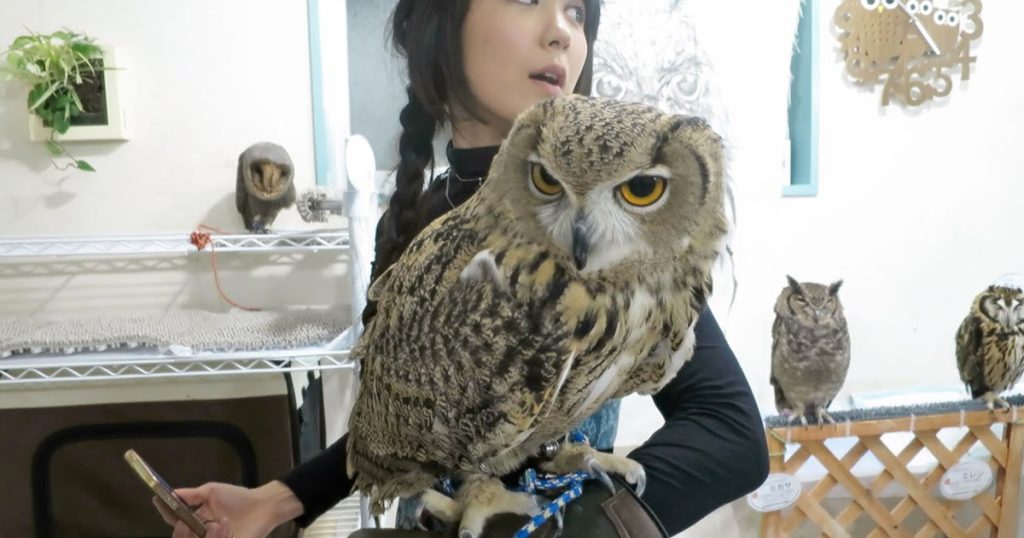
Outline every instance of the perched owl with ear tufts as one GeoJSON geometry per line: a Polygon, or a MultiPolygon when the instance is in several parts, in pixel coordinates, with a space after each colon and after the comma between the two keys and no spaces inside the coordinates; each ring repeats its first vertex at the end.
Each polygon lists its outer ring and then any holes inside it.
{"type": "Polygon", "coordinates": [[[251,146],[239,155],[236,184],[236,208],[242,216],[245,228],[251,232],[266,233],[280,211],[292,205],[296,199],[296,191],[293,179],[294,168],[290,157],[285,149],[279,145],[267,142],[261,142],[251,146]]]}
{"type": "Polygon", "coordinates": [[[787,275],[788,284],[779,295],[774,308],[776,316],[773,328],[771,383],[774,389],[777,410],[783,414],[788,414],[791,422],[798,418],[806,426],[808,416],[814,416],[820,425],[826,420],[835,423],[826,410],[840,390],[845,380],[850,360],[850,339],[846,320],[838,292],[842,284],[841,280],[828,285],[798,281],[787,275]]]}
{"type": "MultiPolygon", "coordinates": [[[[695,323],[711,291],[711,270],[726,236],[720,138],[700,119],[666,114],[648,105],[572,95],[545,101],[522,113],[502,145],[484,184],[472,199],[438,219],[416,237],[398,262],[378,278],[368,293],[379,309],[352,352],[361,363],[361,388],[349,423],[348,468],[358,488],[370,496],[372,513],[381,513],[393,497],[420,494],[431,514],[461,523],[460,536],[480,536],[485,520],[499,512],[532,513],[538,509],[530,496],[505,490],[498,478],[515,470],[548,443],[562,438],[609,399],[635,392],[654,393],[670,381],[693,353],[695,323]],[[429,489],[441,475],[462,483],[453,498],[429,489]]],[[[555,472],[572,472],[594,463],[642,486],[643,467],[631,460],[572,444],[542,468],[555,472]]]]}
{"type": "Polygon", "coordinates": [[[1024,373],[1024,275],[1009,275],[977,295],[972,304],[970,312],[962,322],[956,336],[956,356],[961,379],[966,385],[973,398],[982,398],[989,409],[994,409],[995,403],[1007,409],[1011,406],[998,395],[1013,387],[1021,378],[1024,373]]]}

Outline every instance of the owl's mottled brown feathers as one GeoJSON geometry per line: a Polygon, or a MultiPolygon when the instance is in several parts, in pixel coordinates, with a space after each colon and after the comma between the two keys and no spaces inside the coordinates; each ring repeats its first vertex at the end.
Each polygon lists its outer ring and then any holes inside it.
{"type": "Polygon", "coordinates": [[[670,380],[692,352],[692,327],[711,289],[710,270],[726,234],[719,139],[702,121],[664,114],[645,105],[574,96],[546,101],[520,116],[494,161],[489,178],[473,198],[434,222],[415,239],[400,260],[370,290],[379,310],[352,353],[362,362],[362,385],[351,420],[348,451],[350,473],[357,474],[356,487],[370,494],[375,513],[391,498],[415,494],[431,486],[439,475],[502,475],[517,468],[544,443],[564,435],[609,399],[637,391],[654,392],[670,380]],[[670,175],[663,204],[649,212],[624,211],[614,189],[638,173],[653,170],[670,175]],[[531,163],[540,163],[565,188],[561,199],[541,199],[528,188],[531,163]],[[580,269],[573,252],[583,238],[590,256],[580,269]]]}
{"type": "Polygon", "coordinates": [[[972,303],[971,310],[960,325],[956,337],[956,348],[957,364],[961,379],[967,386],[973,398],[983,398],[991,409],[995,403],[1008,406],[998,395],[1014,386],[1024,374],[1024,290],[1014,286],[994,285],[977,295],[972,303]]]}
{"type": "Polygon", "coordinates": [[[845,380],[850,360],[850,339],[847,324],[838,294],[842,280],[827,286],[821,284],[797,281],[788,276],[788,284],[780,293],[775,306],[776,316],[773,327],[772,368],[770,381],[774,389],[777,410],[805,422],[807,416],[815,417],[820,424],[822,419],[831,420],[826,410],[840,390],[845,380]]]}

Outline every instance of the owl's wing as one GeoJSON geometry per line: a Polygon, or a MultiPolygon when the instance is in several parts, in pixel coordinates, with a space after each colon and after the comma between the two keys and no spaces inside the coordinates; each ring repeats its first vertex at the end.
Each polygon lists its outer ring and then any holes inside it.
{"type": "Polygon", "coordinates": [[[980,322],[974,315],[968,315],[961,324],[958,330],[956,338],[956,348],[957,364],[961,380],[973,390],[976,386],[984,385],[984,361],[982,345],[982,334],[980,322]]]}
{"type": "Polygon", "coordinates": [[[536,246],[509,243],[495,236],[494,226],[468,214],[469,203],[445,215],[417,236],[398,263],[379,281],[377,314],[352,353],[362,361],[362,383],[351,421],[350,461],[361,474],[376,473],[376,481],[386,480],[387,475],[414,464],[435,469],[473,468],[481,462],[523,442],[556,395],[572,357],[567,329],[558,322],[557,307],[569,271],[560,271],[547,287],[529,296],[517,296],[490,278],[463,278],[463,274],[476,255],[489,250],[499,261],[503,277],[523,281],[547,254],[536,246]]]}

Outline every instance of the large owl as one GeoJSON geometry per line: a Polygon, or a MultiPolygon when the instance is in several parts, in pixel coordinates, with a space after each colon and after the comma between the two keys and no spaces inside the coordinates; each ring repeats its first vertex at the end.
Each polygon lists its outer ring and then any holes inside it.
{"type": "Polygon", "coordinates": [[[971,393],[972,398],[982,398],[991,410],[997,402],[1002,407],[1010,407],[1006,401],[999,397],[1000,393],[1013,387],[1020,379],[1024,370],[1024,278],[1017,276],[1002,279],[976,296],[972,304],[970,312],[961,324],[956,336],[956,349],[957,363],[961,378],[971,393]]]}
{"type": "Polygon", "coordinates": [[[251,146],[239,155],[236,182],[236,208],[242,216],[245,228],[251,232],[266,233],[280,211],[292,205],[296,199],[296,191],[293,180],[294,167],[286,150],[279,145],[267,142],[261,142],[251,146]]]}
{"type": "MultiPolygon", "coordinates": [[[[710,273],[726,232],[719,137],[700,119],[664,114],[651,106],[569,95],[541,103],[520,115],[494,161],[488,179],[473,198],[431,224],[415,239],[398,262],[376,281],[369,292],[379,310],[352,352],[362,365],[361,387],[350,422],[348,465],[359,489],[370,495],[372,512],[381,513],[391,498],[421,493],[431,514],[462,522],[463,535],[479,536],[485,519],[498,512],[526,513],[536,509],[532,497],[506,491],[497,478],[517,469],[547,443],[561,438],[609,399],[634,392],[653,393],[666,384],[693,353],[693,327],[711,289],[710,273]],[[429,490],[440,475],[453,477],[463,484],[453,499],[429,490]]],[[[577,470],[590,459],[636,483],[642,480],[642,466],[625,458],[593,453],[580,446],[566,446],[546,469],[557,472],[577,470]]]]}
{"type": "Polygon", "coordinates": [[[779,295],[774,308],[776,315],[773,330],[772,364],[770,381],[774,388],[777,411],[790,416],[791,421],[797,418],[806,426],[808,415],[815,417],[820,425],[825,420],[835,423],[826,410],[842,387],[849,367],[850,357],[850,339],[847,324],[838,294],[842,280],[827,286],[814,283],[801,283],[788,276],[788,284],[779,295]]]}

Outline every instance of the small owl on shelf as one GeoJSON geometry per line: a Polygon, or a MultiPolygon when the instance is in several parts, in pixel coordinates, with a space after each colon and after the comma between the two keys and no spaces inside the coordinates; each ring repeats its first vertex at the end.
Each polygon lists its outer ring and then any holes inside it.
{"type": "Polygon", "coordinates": [[[847,324],[838,294],[842,280],[826,285],[798,281],[787,275],[788,285],[781,291],[774,308],[776,316],[773,328],[771,383],[774,389],[777,412],[790,416],[790,422],[798,418],[806,427],[808,415],[815,417],[820,425],[825,420],[835,423],[826,410],[843,385],[850,363],[850,339],[847,324]]]}
{"type": "Polygon", "coordinates": [[[1011,406],[998,395],[1012,388],[1020,379],[1024,370],[1024,275],[1010,275],[1001,279],[976,296],[972,304],[970,312],[962,322],[956,336],[956,355],[960,376],[973,398],[982,398],[990,410],[997,404],[1006,409],[1011,406]]]}
{"type": "Polygon", "coordinates": [[[296,201],[296,190],[293,180],[294,168],[290,157],[285,149],[279,145],[267,142],[262,142],[250,146],[239,156],[236,183],[236,207],[242,217],[245,228],[252,233],[268,233],[269,229],[279,212],[283,209],[291,206],[296,201]]]}

